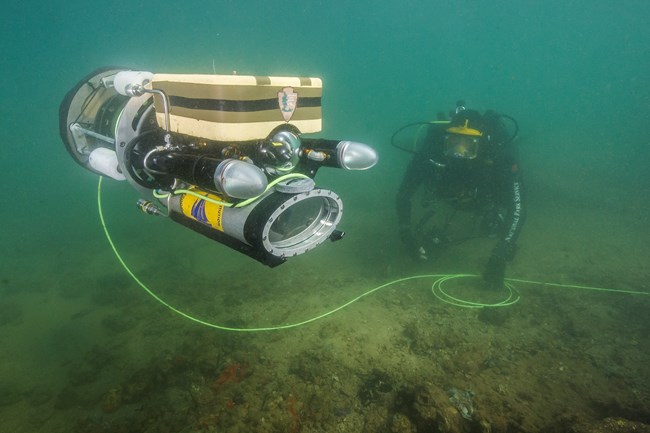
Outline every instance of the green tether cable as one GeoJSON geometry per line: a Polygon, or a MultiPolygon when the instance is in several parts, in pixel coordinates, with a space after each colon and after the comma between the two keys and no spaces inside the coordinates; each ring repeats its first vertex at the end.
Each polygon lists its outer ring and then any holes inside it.
{"type": "Polygon", "coordinates": [[[231,203],[217,200],[189,189],[178,189],[168,193],[160,193],[154,190],[153,194],[155,198],[160,199],[168,198],[171,195],[188,194],[214,204],[220,205],[226,207],[232,207],[236,208],[243,207],[257,200],[269,190],[278,183],[285,180],[295,178],[309,178],[309,176],[298,173],[291,173],[279,177],[268,184],[263,193],[255,197],[253,197],[239,203],[231,203]]]}
{"type": "Polygon", "coordinates": [[[100,221],[105,235],[114,254],[129,276],[147,293],[158,302],[175,313],[196,323],[213,328],[227,331],[246,332],[254,332],[280,330],[298,327],[326,317],[345,308],[359,300],[373,293],[391,285],[417,279],[435,279],[431,289],[435,297],[446,303],[460,307],[471,308],[502,307],[512,305],[520,300],[518,292],[510,282],[516,282],[546,286],[552,286],[637,295],[650,295],[648,292],[563,284],[542,282],[512,278],[506,279],[506,287],[509,293],[507,298],[499,302],[493,303],[481,303],[459,299],[448,294],[442,288],[443,283],[453,279],[464,278],[477,278],[477,275],[469,274],[442,274],[420,275],[402,278],[386,283],[367,291],[334,309],[309,319],[290,324],[265,327],[241,328],[234,328],[205,321],[197,318],[174,307],[158,296],[141,281],[126,264],[117,249],[110,235],[104,219],[101,201],[101,187],[103,179],[100,175],[97,192],[97,202],[100,221]]]}
{"type": "Polygon", "coordinates": [[[98,194],[97,198],[98,212],[104,233],[116,257],[129,276],[144,290],[153,298],[171,311],[196,323],[221,330],[243,332],[254,332],[278,330],[292,328],[310,323],[330,315],[344,308],[362,298],[372,293],[385,287],[399,282],[417,278],[432,277],[437,276],[422,276],[410,277],[390,282],[375,288],[364,293],[344,304],[332,310],[312,318],[297,323],[267,327],[243,328],[234,328],[205,321],[197,318],[174,307],[158,296],[141,281],[126,264],[124,260],[119,253],[108,231],[103,213],[101,201],[101,187],[103,177],[100,176],[98,184],[98,194]]]}
{"type": "Polygon", "coordinates": [[[595,291],[618,293],[637,295],[650,295],[650,292],[646,292],[620,289],[604,288],[595,287],[579,285],[566,284],[543,282],[522,279],[508,278],[509,281],[538,285],[547,286],[553,286],[557,287],[572,288],[595,291]]]}

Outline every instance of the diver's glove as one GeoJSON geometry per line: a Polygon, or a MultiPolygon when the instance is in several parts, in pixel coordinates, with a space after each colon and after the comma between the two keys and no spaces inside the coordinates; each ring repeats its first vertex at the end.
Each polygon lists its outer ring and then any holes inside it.
{"type": "Polygon", "coordinates": [[[483,276],[486,286],[486,288],[492,290],[492,289],[496,290],[502,288],[504,284],[506,261],[502,258],[498,256],[492,255],[488,261],[483,276]]]}
{"type": "Polygon", "coordinates": [[[414,237],[409,225],[400,225],[399,231],[399,235],[402,242],[405,246],[410,256],[414,259],[422,260],[426,260],[427,258],[426,252],[423,247],[417,244],[414,237]]]}
{"type": "Polygon", "coordinates": [[[424,233],[418,233],[418,238],[421,245],[419,248],[418,252],[420,259],[425,260],[436,259],[441,256],[442,253],[449,243],[449,240],[446,236],[443,231],[437,229],[433,229],[424,233]]]}
{"type": "Polygon", "coordinates": [[[499,289],[503,287],[505,275],[506,262],[513,259],[515,252],[515,246],[508,242],[502,241],[494,247],[483,274],[483,278],[488,289],[499,289]]]}

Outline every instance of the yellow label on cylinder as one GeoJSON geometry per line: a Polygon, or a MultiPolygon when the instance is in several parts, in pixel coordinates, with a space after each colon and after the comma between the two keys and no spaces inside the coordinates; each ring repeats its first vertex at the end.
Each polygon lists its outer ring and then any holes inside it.
{"type": "MultiPolygon", "coordinates": [[[[201,223],[223,232],[222,222],[224,206],[204,200],[204,199],[188,194],[184,194],[180,201],[181,209],[184,215],[201,223]]],[[[208,194],[204,194],[210,198],[219,199],[219,197],[208,194]]]]}

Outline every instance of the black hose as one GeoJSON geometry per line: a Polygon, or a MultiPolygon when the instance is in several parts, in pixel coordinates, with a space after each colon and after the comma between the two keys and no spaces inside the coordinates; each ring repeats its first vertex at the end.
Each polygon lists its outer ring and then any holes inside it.
{"type": "Polygon", "coordinates": [[[395,138],[399,133],[408,128],[413,126],[424,125],[429,125],[432,123],[430,122],[414,122],[405,125],[401,127],[394,132],[391,137],[391,145],[396,148],[403,151],[414,154],[418,153],[414,150],[405,148],[400,146],[395,142],[395,138]]]}
{"type": "Polygon", "coordinates": [[[514,131],[512,135],[506,142],[506,144],[510,144],[511,143],[518,137],[519,129],[519,125],[516,119],[508,115],[503,114],[499,114],[499,117],[508,119],[509,120],[513,123],[514,127],[514,131]]]}

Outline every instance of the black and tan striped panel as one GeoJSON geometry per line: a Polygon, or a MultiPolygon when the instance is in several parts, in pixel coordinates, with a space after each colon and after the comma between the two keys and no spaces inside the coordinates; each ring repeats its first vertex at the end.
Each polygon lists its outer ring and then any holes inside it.
{"type": "MultiPolygon", "coordinates": [[[[149,87],[161,90],[167,94],[170,104],[170,127],[172,131],[217,141],[240,141],[265,138],[277,126],[289,123],[304,133],[319,132],[322,126],[321,98],[322,94],[322,81],[317,78],[293,77],[266,77],[227,75],[205,75],[155,74],[149,87]],[[278,96],[288,86],[298,95],[296,108],[288,121],[285,120],[281,111],[278,96]]],[[[155,95],[155,106],[158,124],[164,127],[164,114],[162,102],[159,97],[155,95]]]]}

